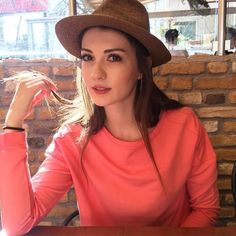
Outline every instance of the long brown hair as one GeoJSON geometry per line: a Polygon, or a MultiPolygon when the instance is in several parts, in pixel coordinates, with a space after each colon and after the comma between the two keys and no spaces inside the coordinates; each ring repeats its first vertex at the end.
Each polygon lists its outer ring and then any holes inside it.
{"type": "MultiPolygon", "coordinates": [[[[144,46],[131,36],[123,32],[121,32],[135,48],[138,66],[140,73],[142,73],[142,80],[137,80],[136,92],[134,102],[134,111],[135,119],[144,142],[147,152],[162,183],[162,180],[154,157],[148,132],[148,129],[157,125],[159,121],[160,113],[166,110],[180,108],[184,106],[178,102],[167,97],[155,84],[153,80],[150,55],[144,46]]],[[[74,112],[68,112],[69,117],[64,123],[78,122],[83,128],[83,137],[86,137],[81,153],[81,165],[83,169],[83,154],[91,136],[95,134],[101,130],[105,124],[106,116],[104,108],[92,103],[84,85],[82,78],[81,77],[77,79],[79,93],[73,105],[74,109],[74,112]],[[80,112],[78,112],[78,104],[80,107],[80,112]]],[[[87,29],[79,36],[79,42],[81,45],[81,41],[84,34],[88,29],[87,29]]],[[[108,27],[100,27],[105,29],[108,27]]]]}

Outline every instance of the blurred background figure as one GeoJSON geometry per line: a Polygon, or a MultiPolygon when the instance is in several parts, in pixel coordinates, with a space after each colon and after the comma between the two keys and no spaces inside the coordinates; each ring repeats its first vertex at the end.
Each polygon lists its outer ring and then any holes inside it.
{"type": "Polygon", "coordinates": [[[183,56],[187,57],[189,56],[187,50],[182,48],[178,46],[178,39],[179,33],[177,29],[170,29],[166,31],[165,36],[166,41],[168,50],[169,50],[172,56],[183,56]]]}
{"type": "Polygon", "coordinates": [[[166,43],[169,45],[167,45],[169,50],[174,50],[174,47],[177,45],[179,33],[177,29],[169,29],[165,34],[166,43]]]}
{"type": "Polygon", "coordinates": [[[227,27],[226,30],[226,40],[230,40],[230,49],[235,49],[236,47],[236,29],[232,27],[227,27]]]}
{"type": "MultiPolygon", "coordinates": [[[[226,27],[225,38],[226,43],[225,44],[225,55],[231,54],[235,53],[236,49],[236,29],[232,27],[226,27]]],[[[214,55],[218,55],[217,48],[218,42],[216,37],[215,41],[214,50],[215,51],[214,55]]]]}

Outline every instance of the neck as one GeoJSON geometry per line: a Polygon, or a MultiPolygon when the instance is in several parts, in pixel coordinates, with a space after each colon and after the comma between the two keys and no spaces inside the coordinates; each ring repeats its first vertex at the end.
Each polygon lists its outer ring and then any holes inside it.
{"type": "Polygon", "coordinates": [[[134,114],[133,109],[133,107],[121,106],[119,107],[115,106],[117,107],[113,107],[105,108],[106,116],[105,126],[113,136],[122,140],[128,141],[132,141],[140,139],[142,137],[137,125],[134,114]]]}

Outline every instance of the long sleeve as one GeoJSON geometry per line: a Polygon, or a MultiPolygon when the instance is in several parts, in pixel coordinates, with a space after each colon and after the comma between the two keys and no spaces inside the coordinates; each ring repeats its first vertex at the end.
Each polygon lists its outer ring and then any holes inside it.
{"type": "Polygon", "coordinates": [[[214,225],[219,213],[219,194],[216,185],[217,176],[216,159],[214,151],[211,144],[208,136],[204,128],[200,124],[200,128],[198,140],[198,144],[196,148],[193,166],[187,184],[187,189],[190,199],[190,204],[192,211],[182,224],[182,227],[205,227],[214,225]]]}
{"type": "Polygon", "coordinates": [[[46,158],[35,175],[31,180],[27,160],[27,152],[26,135],[23,131],[14,133],[0,134],[0,201],[2,220],[2,225],[9,235],[18,235],[26,233],[46,215],[59,200],[64,193],[68,190],[72,183],[70,172],[60,152],[60,150],[55,139],[46,151],[46,158]]]}

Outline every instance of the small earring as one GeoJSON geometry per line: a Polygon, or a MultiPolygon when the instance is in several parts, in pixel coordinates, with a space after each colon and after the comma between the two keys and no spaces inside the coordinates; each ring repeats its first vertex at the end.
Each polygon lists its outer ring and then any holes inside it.
{"type": "Polygon", "coordinates": [[[139,73],[138,78],[138,80],[142,80],[143,75],[141,74],[143,73],[139,73]]]}
{"type": "Polygon", "coordinates": [[[140,81],[140,85],[139,87],[140,93],[142,91],[143,87],[143,79],[142,78],[138,81],[140,81]]]}

